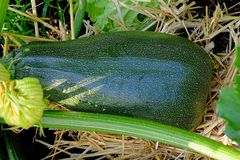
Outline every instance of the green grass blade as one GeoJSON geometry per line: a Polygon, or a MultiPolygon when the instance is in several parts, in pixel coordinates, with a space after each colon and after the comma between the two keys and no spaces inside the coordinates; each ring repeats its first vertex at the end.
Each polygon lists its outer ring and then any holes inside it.
{"type": "MultiPolygon", "coordinates": [[[[76,38],[80,36],[81,29],[83,22],[83,21],[85,14],[87,3],[87,1],[85,0],[81,0],[82,4],[82,6],[81,7],[77,7],[76,13],[75,14],[74,29],[75,33],[74,33],[76,38]]],[[[80,2],[80,0],[79,0],[78,5],[80,2]]]]}
{"type": "Polygon", "coordinates": [[[46,17],[48,8],[50,4],[51,0],[45,0],[44,3],[44,5],[42,11],[42,17],[46,17]]]}
{"type": "Polygon", "coordinates": [[[5,19],[6,13],[8,8],[9,0],[0,0],[0,9],[1,7],[0,12],[0,33],[2,30],[3,24],[5,19]]]}

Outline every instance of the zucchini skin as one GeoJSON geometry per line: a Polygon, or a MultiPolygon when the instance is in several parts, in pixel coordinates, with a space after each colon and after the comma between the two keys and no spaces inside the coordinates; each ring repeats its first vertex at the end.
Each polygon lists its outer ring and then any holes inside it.
{"type": "Polygon", "coordinates": [[[211,79],[212,71],[211,60],[208,54],[201,48],[189,40],[176,36],[161,33],[130,31],[132,32],[123,32],[105,33],[90,37],[82,38],[70,41],[56,42],[33,42],[23,46],[15,51],[13,59],[18,60],[15,66],[14,77],[18,79],[25,77],[38,77],[45,88],[45,95],[48,99],[59,103],[65,106],[71,110],[88,112],[92,112],[122,115],[155,121],[185,129],[191,130],[195,128],[201,123],[204,112],[206,100],[211,79]]]}

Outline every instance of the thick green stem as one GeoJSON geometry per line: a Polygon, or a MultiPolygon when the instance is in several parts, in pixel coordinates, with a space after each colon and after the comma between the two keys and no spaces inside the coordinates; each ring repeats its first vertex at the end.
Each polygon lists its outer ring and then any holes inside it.
{"type": "Polygon", "coordinates": [[[168,144],[185,149],[190,150],[206,155],[215,159],[222,160],[240,160],[240,151],[228,146],[226,146],[220,143],[192,132],[169,126],[154,122],[132,118],[125,117],[121,116],[116,116],[104,114],[91,113],[77,112],[49,111],[45,111],[43,116],[41,122],[42,127],[47,128],[54,128],[63,129],[78,130],[95,131],[116,134],[122,134],[160,142],[166,144],[168,144]]]}

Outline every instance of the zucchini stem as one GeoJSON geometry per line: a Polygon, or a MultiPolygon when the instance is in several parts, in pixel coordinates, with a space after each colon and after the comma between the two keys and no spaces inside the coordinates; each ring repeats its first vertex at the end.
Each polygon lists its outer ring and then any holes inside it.
{"type": "MultiPolygon", "coordinates": [[[[132,136],[149,140],[158,141],[162,143],[171,145],[177,147],[197,152],[218,160],[240,160],[240,151],[232,147],[224,145],[218,142],[197,134],[193,132],[162,124],[155,122],[138,119],[134,118],[104,114],[93,113],[77,112],[51,111],[50,110],[46,111],[45,110],[39,125],[39,124],[34,125],[37,127],[50,128],[62,129],[91,131],[102,132],[113,134],[122,134],[132,136]]],[[[5,123],[3,119],[0,118],[0,123],[5,123]]]]}
{"type": "Polygon", "coordinates": [[[171,145],[200,153],[208,156],[215,159],[222,160],[240,160],[240,152],[232,147],[226,146],[220,143],[203,136],[199,135],[195,133],[174,127],[162,124],[155,122],[143,120],[121,116],[117,116],[113,115],[92,113],[76,112],[50,111],[45,111],[42,118],[40,122],[43,128],[49,128],[67,129],[74,130],[81,130],[103,132],[113,134],[122,134],[155,141],[158,141],[162,143],[171,145]]]}

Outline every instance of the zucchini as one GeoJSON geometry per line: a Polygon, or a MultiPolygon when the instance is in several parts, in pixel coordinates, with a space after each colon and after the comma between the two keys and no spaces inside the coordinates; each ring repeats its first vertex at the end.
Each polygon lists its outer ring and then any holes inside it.
{"type": "Polygon", "coordinates": [[[201,123],[204,112],[206,100],[211,79],[212,71],[211,60],[209,56],[202,48],[190,41],[184,38],[172,35],[162,33],[132,31],[128,32],[123,32],[105,33],[90,37],[82,38],[70,41],[56,42],[32,42],[19,48],[13,53],[1,61],[7,66],[11,61],[15,62],[12,68],[12,78],[19,79],[26,77],[34,77],[39,78],[45,89],[45,95],[50,100],[57,102],[71,110],[78,111],[122,115],[155,121],[191,130],[201,123]]]}

